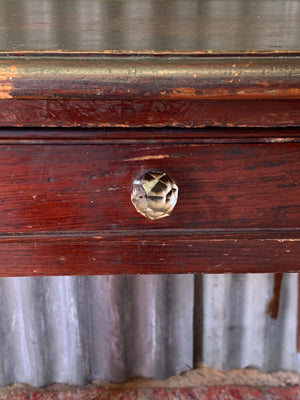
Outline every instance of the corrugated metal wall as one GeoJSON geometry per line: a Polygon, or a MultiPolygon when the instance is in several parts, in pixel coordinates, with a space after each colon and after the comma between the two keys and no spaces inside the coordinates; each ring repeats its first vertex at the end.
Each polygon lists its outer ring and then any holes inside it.
{"type": "Polygon", "coordinates": [[[272,320],[267,313],[267,305],[273,295],[273,276],[266,274],[250,275],[210,275],[136,276],[0,278],[0,386],[16,381],[38,386],[59,382],[81,385],[96,379],[102,379],[118,382],[137,376],[151,377],[161,379],[193,367],[194,360],[219,369],[254,366],[266,371],[281,369],[297,370],[296,336],[297,274],[286,274],[283,279],[278,320],[272,320]]]}
{"type": "MultiPolygon", "coordinates": [[[[264,0],[250,1],[232,0],[229,5],[221,0],[119,0],[117,9],[109,0],[63,0],[63,6],[66,11],[64,18],[56,18],[62,8],[62,0],[29,0],[23,1],[11,0],[7,2],[0,2],[0,26],[9,19],[16,26],[32,26],[38,30],[38,35],[34,29],[26,31],[26,38],[22,29],[10,33],[14,38],[14,42],[19,44],[20,49],[26,40],[39,50],[49,50],[49,46],[53,43],[58,43],[60,49],[69,49],[80,48],[80,43],[84,43],[84,50],[106,49],[134,49],[146,47],[147,51],[158,46],[156,35],[151,36],[150,31],[156,32],[159,28],[159,23],[167,24],[152,17],[158,6],[162,15],[171,14],[174,18],[178,17],[182,24],[182,18],[188,21],[188,25],[184,25],[188,31],[185,35],[178,34],[177,50],[185,50],[189,45],[193,48],[202,44],[207,49],[211,49],[218,44],[219,35],[214,22],[217,15],[231,22],[242,16],[249,16],[249,21],[245,24],[243,43],[249,36],[249,48],[259,49],[264,42],[267,48],[277,46],[277,42],[265,43],[264,31],[258,22],[258,17],[268,14],[273,16],[273,29],[282,30],[298,31],[298,18],[290,18],[290,25],[286,27],[281,15],[289,13],[293,15],[300,8],[299,0],[276,1],[264,0]],[[198,15],[205,22],[205,31],[202,23],[195,20],[194,15],[198,15]],[[136,33],[141,25],[148,36],[136,33]],[[190,42],[197,37],[196,35],[188,35],[188,32],[197,32],[198,36],[197,43],[190,42]],[[61,34],[66,29],[73,33],[72,36],[61,34]],[[116,29],[110,29],[109,24],[113,19],[116,29]],[[119,36],[123,26],[126,34],[119,36]],[[139,19],[135,17],[139,11],[139,19]]],[[[229,28],[221,39],[221,44],[229,40],[231,49],[240,49],[240,29],[238,24],[229,23],[229,28]]],[[[298,40],[297,35],[286,35],[285,40],[286,47],[298,48],[298,40]]],[[[1,32],[0,39],[0,49],[7,49],[8,34],[1,32]]],[[[169,37],[166,33],[162,42],[165,49],[174,47],[168,42],[169,37]]],[[[164,25],[164,31],[174,34],[174,24],[164,25]]]]}
{"type": "Polygon", "coordinates": [[[224,369],[253,366],[266,371],[272,371],[280,369],[297,370],[296,342],[297,322],[297,274],[284,274],[280,296],[278,319],[271,319],[267,312],[268,304],[273,296],[273,274],[267,274],[238,274],[236,275],[216,275],[204,276],[202,289],[204,301],[203,314],[202,358],[204,363],[219,369],[224,369]]]}

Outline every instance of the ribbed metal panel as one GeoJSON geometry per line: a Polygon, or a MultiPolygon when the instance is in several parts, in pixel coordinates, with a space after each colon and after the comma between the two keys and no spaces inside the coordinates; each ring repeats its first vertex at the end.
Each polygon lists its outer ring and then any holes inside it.
{"type": "Polygon", "coordinates": [[[296,337],[297,323],[296,319],[297,313],[297,274],[285,274],[283,278],[280,296],[279,311],[277,320],[270,318],[267,312],[268,304],[273,294],[273,274],[252,274],[238,275],[211,275],[203,276],[203,311],[202,358],[204,363],[218,369],[227,369],[253,366],[265,371],[272,371],[282,369],[297,370],[296,337]]]}
{"type": "Polygon", "coordinates": [[[62,0],[29,0],[23,1],[11,0],[7,2],[0,2],[0,25],[5,25],[5,21],[10,20],[17,27],[30,26],[34,28],[25,32],[25,38],[23,29],[16,29],[8,35],[2,30],[0,37],[0,46],[1,50],[10,48],[8,42],[12,40],[21,49],[25,42],[30,42],[35,49],[48,50],[55,43],[58,49],[80,49],[84,51],[100,50],[148,50],[160,48],[162,42],[164,51],[173,49],[173,44],[170,40],[174,34],[174,24],[167,24],[153,17],[158,7],[161,11],[161,15],[172,15],[186,30],[184,35],[178,33],[176,45],[178,51],[189,49],[209,50],[214,49],[242,50],[246,48],[251,49],[277,49],[276,32],[282,32],[281,44],[284,48],[298,50],[299,41],[297,35],[299,31],[298,18],[290,18],[288,25],[283,15],[296,15],[300,6],[298,0],[274,1],[264,0],[250,1],[232,0],[228,3],[218,0],[134,0],[118,1],[114,5],[108,0],[64,0],[62,5],[62,0]],[[274,39],[265,37],[265,31],[260,21],[265,19],[267,14],[273,17],[267,20],[270,27],[270,32],[274,31],[274,39]],[[160,31],[160,24],[164,25],[165,34],[159,44],[155,35],[150,35],[150,31],[160,31]],[[224,36],[219,34],[214,21],[219,17],[224,21],[224,36]],[[245,20],[242,39],[239,25],[231,22],[245,16],[249,16],[245,20]],[[115,29],[110,29],[107,22],[115,21],[115,29]],[[62,8],[66,11],[63,18],[57,18],[62,8]],[[199,15],[199,22],[195,19],[195,15],[199,15]],[[139,18],[135,18],[138,10],[139,18]],[[72,37],[67,33],[72,31],[72,37]],[[84,48],[79,47],[84,43],[84,48]],[[186,25],[183,20],[188,21],[186,25]]]}
{"type": "Polygon", "coordinates": [[[174,373],[191,368],[193,360],[193,276],[152,276],[64,277],[22,278],[0,278],[0,386],[16,381],[23,382],[36,386],[40,386],[56,382],[63,382],[71,384],[83,384],[96,379],[104,379],[118,382],[137,376],[164,378],[174,373]]]}
{"type": "Polygon", "coordinates": [[[149,377],[161,379],[193,367],[193,360],[221,369],[255,366],[265,371],[281,369],[297,370],[296,336],[297,274],[286,274],[283,279],[278,320],[272,320],[266,312],[268,303],[272,296],[273,275],[262,274],[258,275],[226,275],[138,276],[7,278],[0,278],[0,385],[5,385],[16,381],[41,386],[56,382],[81,385],[96,379],[102,379],[118,382],[137,376],[149,377]]]}

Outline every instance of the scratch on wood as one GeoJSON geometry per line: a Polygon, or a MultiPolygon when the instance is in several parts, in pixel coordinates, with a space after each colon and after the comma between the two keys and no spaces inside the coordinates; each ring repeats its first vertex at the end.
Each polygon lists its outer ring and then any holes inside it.
{"type": "Polygon", "coordinates": [[[286,238],[282,239],[281,237],[281,239],[271,238],[266,238],[262,239],[258,239],[261,241],[275,241],[280,243],[289,242],[296,242],[300,241],[300,238],[286,238]]]}
{"type": "Polygon", "coordinates": [[[222,266],[222,264],[216,264],[218,265],[214,265],[211,269],[213,269],[218,268],[222,266]]]}
{"type": "Polygon", "coordinates": [[[107,190],[112,191],[120,189],[120,187],[118,186],[114,186],[112,187],[108,187],[107,190]]]}
{"type": "Polygon", "coordinates": [[[147,160],[158,159],[168,158],[171,156],[166,154],[164,155],[153,155],[137,157],[126,159],[123,161],[143,161],[147,160]]]}
{"type": "Polygon", "coordinates": [[[290,142],[294,141],[294,138],[289,138],[290,137],[286,138],[265,138],[265,140],[263,141],[270,143],[281,143],[290,142]]]}

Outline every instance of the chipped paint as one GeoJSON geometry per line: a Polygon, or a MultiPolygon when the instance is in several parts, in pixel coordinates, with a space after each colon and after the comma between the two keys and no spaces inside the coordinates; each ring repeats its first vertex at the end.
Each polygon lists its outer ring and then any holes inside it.
{"type": "Polygon", "coordinates": [[[7,68],[3,68],[0,63],[0,99],[8,99],[12,98],[11,92],[13,89],[13,79],[19,77],[18,70],[16,66],[15,65],[11,65],[7,68]]]}
{"type": "MultiPolygon", "coordinates": [[[[175,88],[169,91],[162,91],[160,94],[164,97],[168,98],[169,97],[177,97],[175,98],[181,97],[185,98],[187,97],[191,98],[196,96],[198,95],[199,97],[199,94],[195,88],[187,87],[188,88],[180,87],[179,88],[175,88]]],[[[195,74],[192,76],[194,77],[197,75],[195,74]]]]}
{"type": "Polygon", "coordinates": [[[300,64],[298,59],[294,57],[277,58],[263,57],[246,57],[242,60],[235,57],[210,58],[186,56],[181,58],[172,57],[172,63],[168,57],[160,57],[148,55],[136,57],[131,55],[117,56],[97,56],[71,58],[58,53],[57,57],[38,56],[32,57],[0,57],[0,98],[31,99],[122,99],[139,99],[143,98],[158,99],[164,98],[171,99],[188,99],[192,100],[209,99],[231,99],[282,98],[291,99],[300,98],[300,64]],[[159,86],[153,85],[154,80],[159,80],[159,86]]]}

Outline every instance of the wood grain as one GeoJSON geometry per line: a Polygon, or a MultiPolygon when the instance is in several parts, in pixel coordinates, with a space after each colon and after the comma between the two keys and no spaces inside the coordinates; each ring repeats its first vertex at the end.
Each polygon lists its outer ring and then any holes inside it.
{"type": "Polygon", "coordinates": [[[0,145],[0,172],[1,176],[0,189],[0,231],[4,233],[17,232],[62,231],[88,231],[146,229],[221,229],[272,228],[300,228],[300,143],[250,144],[223,144],[217,145],[203,144],[129,145],[120,143],[112,145],[0,145]],[[149,222],[143,217],[138,215],[130,202],[131,185],[133,178],[148,169],[158,169],[168,172],[179,186],[179,201],[171,217],[158,221],[149,222]]]}
{"type": "Polygon", "coordinates": [[[291,0],[248,0],[129,1],[105,0],[76,1],[46,0],[42,2],[27,0],[2,0],[0,4],[0,125],[0,236],[0,276],[157,273],[287,272],[300,270],[300,145],[299,140],[300,110],[300,11],[291,0]],[[170,218],[151,222],[137,214],[130,202],[131,181],[147,169],[165,170],[179,184],[179,201],[170,218]],[[80,127],[77,131],[62,128],[80,127]]]}
{"type": "Polygon", "coordinates": [[[223,239],[188,237],[161,236],[158,238],[145,236],[127,238],[123,237],[107,239],[101,237],[85,239],[81,237],[66,240],[59,238],[53,240],[41,241],[37,238],[31,241],[0,242],[0,276],[77,275],[114,274],[121,274],[220,273],[252,273],[275,272],[292,272],[299,271],[300,244],[299,238],[295,239],[244,239],[237,237],[233,239],[223,239]]]}
{"type": "Polygon", "coordinates": [[[281,143],[171,144],[138,144],[129,146],[119,140],[119,144],[30,144],[22,145],[1,143],[0,148],[0,216],[0,272],[1,276],[81,274],[167,273],[206,272],[216,273],[231,272],[279,272],[299,270],[300,242],[300,209],[299,198],[300,144],[291,142],[281,143]],[[170,217],[162,220],[150,221],[137,214],[130,202],[131,183],[134,176],[149,168],[165,169],[179,184],[179,201],[170,217]]]}
{"type": "Polygon", "coordinates": [[[147,100],[141,101],[117,100],[11,100],[0,100],[0,127],[87,127],[91,128],[104,127],[134,128],[141,127],[177,127],[186,128],[209,127],[291,127],[300,125],[300,100],[253,100],[193,101],[185,100],[171,101],[165,100],[155,101],[147,100]]]}
{"type": "Polygon", "coordinates": [[[17,56],[0,58],[0,126],[49,127],[55,126],[59,127],[165,127],[169,126],[178,127],[228,126],[245,127],[300,126],[299,106],[300,102],[300,57],[195,57],[184,56],[178,57],[136,56],[67,57],[55,56],[32,57],[17,56]]]}

